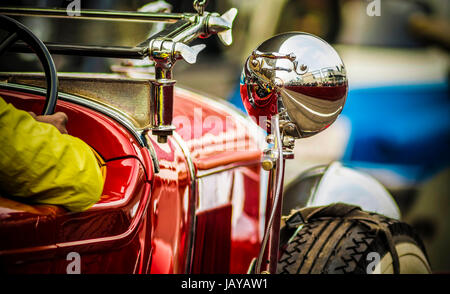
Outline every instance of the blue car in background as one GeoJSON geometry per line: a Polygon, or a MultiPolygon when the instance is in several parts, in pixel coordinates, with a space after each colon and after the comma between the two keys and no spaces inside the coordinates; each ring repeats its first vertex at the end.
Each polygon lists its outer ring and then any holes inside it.
{"type": "MultiPolygon", "coordinates": [[[[445,13],[445,9],[439,6],[434,7],[420,1],[382,1],[381,15],[372,17],[366,16],[366,4],[361,1],[342,1],[341,12],[342,18],[341,28],[336,43],[343,44],[336,47],[345,64],[349,81],[349,92],[342,116],[348,120],[350,127],[348,139],[343,153],[339,154],[339,158],[329,158],[339,160],[350,166],[364,170],[373,175],[390,189],[396,190],[414,186],[425,181],[442,170],[450,166],[450,113],[448,48],[440,46],[430,46],[429,42],[420,42],[411,31],[412,17],[419,15],[430,16],[436,18],[445,13]]],[[[232,103],[243,110],[238,86],[229,99],[232,103]]],[[[437,1],[437,6],[446,3],[437,1]]],[[[297,30],[302,28],[291,28],[297,30]]]]}
{"type": "MultiPolygon", "coordinates": [[[[350,87],[346,104],[342,113],[350,121],[351,130],[345,151],[340,159],[347,165],[365,170],[373,175],[389,187],[412,186],[429,178],[450,165],[450,103],[448,82],[445,77],[439,80],[430,81],[425,79],[425,83],[409,83],[405,80],[399,81],[397,85],[387,84],[383,86],[373,80],[374,85],[352,86],[351,74],[349,75],[350,87]]],[[[243,107],[238,90],[230,98],[233,104],[242,109],[243,107]]]]}
{"type": "Polygon", "coordinates": [[[432,84],[425,84],[403,85],[354,89],[349,92],[348,101],[342,113],[350,119],[352,127],[351,136],[342,160],[350,165],[371,168],[381,167],[391,170],[402,177],[404,181],[412,184],[426,179],[449,165],[450,161],[450,101],[448,93],[448,83],[436,83],[432,84]]]}

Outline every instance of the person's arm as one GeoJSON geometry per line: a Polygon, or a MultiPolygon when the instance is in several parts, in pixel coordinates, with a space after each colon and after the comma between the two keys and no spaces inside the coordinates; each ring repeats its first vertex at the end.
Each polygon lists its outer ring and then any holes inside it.
{"type": "Polygon", "coordinates": [[[87,209],[98,201],[103,189],[103,180],[100,169],[95,156],[88,145],[81,140],[66,134],[62,134],[58,129],[65,130],[65,120],[57,115],[53,118],[45,117],[40,118],[54,120],[49,123],[39,122],[39,117],[34,118],[32,114],[19,110],[8,104],[0,97],[0,190],[4,196],[26,197],[28,201],[45,204],[61,205],[72,211],[82,211],[87,209]]]}

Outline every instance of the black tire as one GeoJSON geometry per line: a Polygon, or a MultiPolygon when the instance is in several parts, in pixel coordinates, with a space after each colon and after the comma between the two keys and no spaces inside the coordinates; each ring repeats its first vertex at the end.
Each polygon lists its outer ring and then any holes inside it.
{"type": "MultiPolygon", "coordinates": [[[[276,273],[289,274],[345,274],[349,273],[360,274],[368,274],[368,268],[374,269],[373,259],[368,257],[369,253],[374,252],[379,254],[380,262],[374,273],[393,273],[392,257],[385,239],[381,238],[381,233],[371,229],[358,220],[337,217],[329,218],[313,219],[307,222],[288,243],[283,246],[280,253],[280,257],[276,273]]],[[[410,226],[404,223],[376,214],[370,213],[370,217],[387,226],[391,233],[399,258],[400,273],[431,273],[429,262],[422,242],[410,226]]]]}

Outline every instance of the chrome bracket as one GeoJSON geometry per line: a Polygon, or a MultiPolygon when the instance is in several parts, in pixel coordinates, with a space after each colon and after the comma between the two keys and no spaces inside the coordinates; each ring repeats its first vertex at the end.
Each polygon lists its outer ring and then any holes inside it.
{"type": "MultiPolygon", "coordinates": [[[[282,148],[282,154],[284,159],[293,159],[294,157],[295,138],[288,134],[295,130],[295,125],[290,121],[279,119],[279,129],[280,137],[277,141],[278,141],[282,148]]],[[[262,161],[262,166],[264,170],[269,171],[275,168],[277,162],[279,158],[280,153],[276,147],[276,139],[274,132],[272,130],[272,134],[270,134],[266,137],[266,141],[269,145],[268,149],[263,150],[262,161]]]]}
{"type": "Polygon", "coordinates": [[[271,207],[270,214],[261,245],[261,248],[256,262],[255,271],[257,274],[261,273],[261,266],[269,239],[271,236],[272,227],[276,217],[277,208],[282,196],[281,194],[283,182],[284,168],[284,162],[282,142],[282,138],[280,130],[280,124],[279,115],[274,115],[271,120],[271,134],[267,138],[270,148],[264,151],[263,160],[263,169],[265,159],[267,167],[271,166],[270,170],[275,176],[273,177],[272,190],[273,195],[270,197],[273,199],[271,207]]]}
{"type": "Polygon", "coordinates": [[[173,110],[173,95],[175,80],[167,79],[159,79],[152,81],[153,86],[151,96],[152,103],[151,104],[151,126],[152,134],[157,136],[157,141],[160,143],[166,143],[168,136],[172,135],[175,128],[172,124],[173,110]]]}
{"type": "Polygon", "coordinates": [[[279,53],[275,52],[263,52],[256,50],[254,50],[251,55],[250,63],[253,70],[258,71],[262,69],[278,70],[290,72],[293,70],[299,75],[304,74],[308,70],[308,66],[304,64],[299,64],[294,53],[284,54],[279,53]],[[293,65],[293,68],[277,67],[271,66],[263,59],[278,60],[283,59],[291,61],[293,65]]]}
{"type": "Polygon", "coordinates": [[[293,150],[296,140],[285,132],[291,128],[291,122],[284,120],[279,114],[272,116],[271,123],[271,133],[265,138],[270,147],[263,151],[262,162],[262,168],[267,171],[271,171],[275,177],[271,177],[272,183],[271,198],[273,199],[270,211],[270,215],[264,234],[259,255],[251,269],[256,273],[264,273],[261,267],[264,255],[270,237],[270,241],[269,252],[274,244],[278,244],[278,242],[273,243],[272,238],[278,238],[279,236],[273,232],[279,225],[279,220],[276,220],[277,216],[280,211],[282,202],[282,190],[284,174],[284,159],[294,159],[294,154],[293,150]]]}
{"type": "Polygon", "coordinates": [[[163,143],[167,142],[167,137],[173,134],[175,128],[172,124],[173,114],[173,95],[175,80],[172,80],[172,69],[177,60],[182,59],[191,64],[196,63],[198,54],[207,46],[203,44],[192,46],[186,45],[190,42],[200,36],[204,37],[213,34],[218,34],[219,38],[227,45],[231,44],[231,33],[232,23],[237,13],[236,9],[232,8],[221,16],[218,14],[203,11],[208,1],[204,0],[199,1],[195,0],[194,6],[199,15],[193,15],[188,18],[190,23],[186,26],[186,21],[180,23],[170,30],[159,33],[148,40],[148,57],[155,62],[155,80],[150,80],[154,86],[151,95],[151,127],[152,133],[158,137],[158,142],[163,143]]]}
{"type": "Polygon", "coordinates": [[[207,5],[207,0],[194,0],[193,5],[194,8],[201,17],[204,13],[205,8],[207,5]]]}

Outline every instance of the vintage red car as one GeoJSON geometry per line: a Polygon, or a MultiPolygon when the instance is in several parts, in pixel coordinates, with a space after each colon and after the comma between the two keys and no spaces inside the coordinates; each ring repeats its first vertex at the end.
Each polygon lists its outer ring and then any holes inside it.
{"type": "MultiPolygon", "coordinates": [[[[231,27],[238,10],[232,9],[221,15],[204,11],[205,1],[193,1],[198,13],[182,13],[80,11],[78,18],[135,21],[164,21],[172,24],[141,44],[130,48],[59,44],[44,44],[30,30],[6,15],[27,15],[45,17],[68,17],[65,10],[49,9],[0,8],[0,29],[8,32],[8,37],[0,46],[0,51],[35,52],[43,65],[45,74],[19,73],[0,73],[0,96],[15,107],[36,113],[62,111],[69,116],[68,132],[92,146],[101,159],[105,182],[101,200],[87,211],[74,213],[57,206],[28,204],[3,194],[0,200],[0,271],[11,273],[66,273],[70,271],[85,273],[314,273],[431,272],[422,243],[408,225],[399,221],[400,215],[395,203],[387,191],[372,178],[336,163],[315,168],[303,174],[290,189],[283,194],[283,161],[292,158],[295,139],[311,136],[327,128],[341,112],[347,95],[347,83],[344,65],[333,48],[320,39],[309,34],[294,32],[273,37],[254,50],[245,64],[241,80],[241,95],[248,112],[263,128],[225,102],[214,100],[176,86],[172,76],[172,67],[179,58],[193,64],[204,45],[187,46],[193,39],[217,34],[226,45],[231,43],[231,27]],[[130,78],[123,74],[57,74],[50,54],[59,54],[140,59],[148,58],[154,62],[155,73],[148,78],[130,78]],[[293,209],[291,216],[281,217],[282,200],[293,209]]],[[[129,66],[124,72],[134,70],[129,66]]]]}

